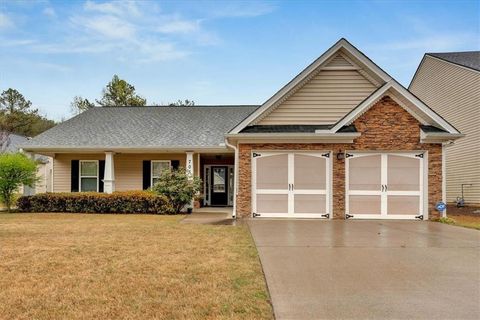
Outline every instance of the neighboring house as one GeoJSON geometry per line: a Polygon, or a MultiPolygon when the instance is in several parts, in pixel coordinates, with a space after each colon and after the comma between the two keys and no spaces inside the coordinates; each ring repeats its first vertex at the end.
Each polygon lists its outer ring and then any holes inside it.
{"type": "Polygon", "coordinates": [[[469,52],[431,53],[425,54],[413,78],[409,88],[413,93],[463,133],[467,136],[446,149],[446,193],[447,201],[451,203],[461,196],[462,183],[464,187],[464,197],[467,204],[480,205],[480,51],[473,51],[469,52]]]}
{"type": "Polygon", "coordinates": [[[233,206],[234,215],[241,217],[266,217],[420,219],[437,215],[434,206],[442,197],[442,144],[463,137],[461,133],[387,74],[345,39],[341,39],[298,75],[260,106],[131,107],[111,107],[93,108],[37,136],[22,147],[27,151],[40,153],[54,157],[54,192],[135,190],[149,188],[164,168],[181,166],[204,180],[204,206],[233,206]]]}
{"type": "MultiPolygon", "coordinates": [[[[40,155],[35,155],[34,157],[38,164],[37,175],[40,180],[36,183],[34,193],[41,193],[48,192],[52,191],[51,184],[52,171],[53,159],[49,157],[40,155]]],[[[2,138],[6,136],[6,141],[2,141],[2,145],[0,149],[0,153],[9,152],[16,152],[20,151],[20,145],[27,143],[29,139],[23,136],[15,134],[2,134],[2,138]]],[[[18,191],[21,193],[25,192],[23,187],[18,191]]]]}

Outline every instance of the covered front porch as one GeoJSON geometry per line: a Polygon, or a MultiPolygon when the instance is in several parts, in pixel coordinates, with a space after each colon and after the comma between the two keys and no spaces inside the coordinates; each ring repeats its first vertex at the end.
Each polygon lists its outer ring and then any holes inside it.
{"type": "Polygon", "coordinates": [[[129,150],[70,152],[59,152],[53,153],[43,152],[53,158],[53,168],[52,172],[53,192],[100,192],[111,193],[117,191],[146,190],[154,184],[164,169],[169,168],[176,169],[182,166],[190,174],[201,178],[203,186],[201,194],[194,203],[195,208],[210,206],[215,207],[226,207],[233,206],[234,198],[234,155],[233,150],[223,148],[218,150],[163,150],[159,152],[152,150],[140,152],[133,152],[129,150]]]}

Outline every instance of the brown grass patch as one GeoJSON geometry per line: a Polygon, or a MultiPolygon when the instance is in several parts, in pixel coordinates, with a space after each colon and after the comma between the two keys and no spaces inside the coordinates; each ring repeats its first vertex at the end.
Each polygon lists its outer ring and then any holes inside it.
{"type": "Polygon", "coordinates": [[[448,214],[448,217],[454,220],[455,220],[455,225],[471,228],[475,229],[480,230],[480,215],[475,216],[473,215],[454,215],[448,214]]]}
{"type": "Polygon", "coordinates": [[[62,214],[0,214],[0,319],[9,319],[183,319],[273,319],[272,311],[258,255],[247,228],[243,226],[218,226],[179,224],[180,216],[62,214]]]}

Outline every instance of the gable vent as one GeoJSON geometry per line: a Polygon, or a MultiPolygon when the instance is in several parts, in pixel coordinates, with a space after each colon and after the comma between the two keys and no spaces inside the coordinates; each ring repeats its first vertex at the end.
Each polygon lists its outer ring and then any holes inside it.
{"type": "Polygon", "coordinates": [[[354,65],[353,65],[348,61],[340,54],[338,54],[325,66],[328,67],[354,67],[354,65]]]}

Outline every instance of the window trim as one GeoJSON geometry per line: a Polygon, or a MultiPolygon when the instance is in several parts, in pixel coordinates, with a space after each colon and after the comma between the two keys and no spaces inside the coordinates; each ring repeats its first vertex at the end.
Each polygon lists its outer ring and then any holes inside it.
{"type": "Polygon", "coordinates": [[[171,162],[173,161],[169,160],[151,160],[150,167],[150,186],[153,187],[153,179],[156,178],[157,178],[158,180],[159,176],[154,177],[154,173],[153,166],[154,163],[168,163],[168,167],[171,169],[172,167],[171,162]]]}
{"type": "Polygon", "coordinates": [[[99,192],[100,172],[99,171],[100,169],[99,164],[99,160],[79,160],[79,192],[90,192],[88,191],[82,191],[82,178],[95,178],[97,179],[96,190],[95,192],[99,192]],[[95,176],[83,176],[82,173],[82,163],[84,162],[95,162],[97,166],[97,175],[95,176]]]}

